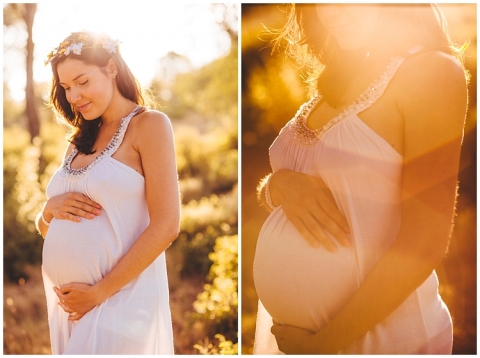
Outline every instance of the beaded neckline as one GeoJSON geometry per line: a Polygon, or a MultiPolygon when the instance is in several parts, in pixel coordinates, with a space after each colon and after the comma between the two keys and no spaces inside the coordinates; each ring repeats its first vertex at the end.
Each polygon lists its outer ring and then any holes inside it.
{"type": "Polygon", "coordinates": [[[129,115],[121,119],[117,130],[110,141],[106,148],[104,148],[100,154],[90,163],[86,166],[78,169],[71,168],[71,164],[73,160],[78,153],[79,152],[75,146],[69,156],[65,159],[61,169],[61,172],[66,176],[77,178],[83,177],[88,171],[104,159],[111,156],[118,148],[122,142],[130,120],[142,107],[137,105],[129,115]]]}
{"type": "Polygon", "coordinates": [[[306,123],[309,116],[322,97],[321,95],[316,95],[305,103],[301,105],[299,109],[293,118],[288,124],[293,137],[297,142],[305,146],[314,146],[319,140],[333,125],[354,114],[357,114],[373,104],[384,92],[389,82],[404,59],[403,57],[394,57],[389,62],[380,76],[370,84],[364,92],[352,103],[348,106],[340,113],[328,121],[323,127],[316,129],[310,129],[306,123]]]}

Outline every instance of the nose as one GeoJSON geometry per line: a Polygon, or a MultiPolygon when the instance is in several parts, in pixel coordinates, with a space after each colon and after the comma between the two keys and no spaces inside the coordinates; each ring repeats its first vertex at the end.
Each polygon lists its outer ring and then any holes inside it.
{"type": "Polygon", "coordinates": [[[69,103],[74,104],[78,103],[82,97],[81,95],[81,91],[77,88],[70,88],[70,89],[67,93],[67,99],[69,103]]]}

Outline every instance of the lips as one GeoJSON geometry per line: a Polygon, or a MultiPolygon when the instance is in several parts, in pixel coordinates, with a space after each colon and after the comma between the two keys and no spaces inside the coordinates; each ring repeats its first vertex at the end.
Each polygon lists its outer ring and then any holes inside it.
{"type": "Polygon", "coordinates": [[[77,105],[76,108],[79,112],[82,112],[89,108],[90,103],[87,103],[82,105],[77,105]]]}

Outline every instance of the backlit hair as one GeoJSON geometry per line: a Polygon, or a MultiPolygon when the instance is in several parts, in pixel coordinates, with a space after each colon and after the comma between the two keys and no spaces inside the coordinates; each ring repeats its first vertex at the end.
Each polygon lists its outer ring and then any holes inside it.
{"type": "MultiPolygon", "coordinates": [[[[449,37],[447,23],[443,14],[437,4],[360,4],[356,6],[380,6],[379,20],[370,44],[370,52],[387,56],[402,56],[411,48],[417,45],[423,45],[425,50],[437,50],[450,54],[455,57],[463,64],[463,56],[468,43],[459,46],[453,43],[449,37]]],[[[271,41],[274,49],[283,48],[286,54],[293,59],[302,67],[306,68],[309,74],[307,80],[311,87],[310,95],[315,91],[316,81],[323,67],[331,65],[342,51],[337,44],[335,40],[321,23],[317,16],[316,9],[317,4],[292,4],[287,6],[285,24],[282,28],[274,32],[275,38],[271,41]]]]}

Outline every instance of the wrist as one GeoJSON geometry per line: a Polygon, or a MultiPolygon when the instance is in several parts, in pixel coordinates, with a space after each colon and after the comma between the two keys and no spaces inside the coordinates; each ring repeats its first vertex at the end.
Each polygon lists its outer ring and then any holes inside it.
{"type": "Polygon", "coordinates": [[[271,201],[274,206],[278,206],[281,205],[281,193],[282,179],[289,171],[285,169],[283,169],[278,171],[271,174],[269,182],[269,191],[271,199],[271,201]]]}
{"type": "Polygon", "coordinates": [[[49,225],[50,227],[50,221],[47,221],[44,216],[43,213],[43,211],[40,215],[40,219],[44,225],[48,227],[49,225]]]}
{"type": "Polygon", "coordinates": [[[96,299],[96,305],[99,305],[106,301],[110,296],[107,292],[105,283],[104,279],[103,279],[99,281],[99,282],[92,286],[96,299]]]}
{"type": "Polygon", "coordinates": [[[276,206],[272,201],[270,190],[270,182],[273,175],[273,173],[272,173],[268,175],[264,186],[264,192],[265,202],[269,209],[272,211],[276,208],[277,204],[276,206]]]}
{"type": "Polygon", "coordinates": [[[51,222],[54,217],[54,216],[49,209],[48,211],[47,205],[45,204],[40,214],[41,216],[42,221],[45,223],[45,221],[49,223],[48,224],[51,222]]]}

